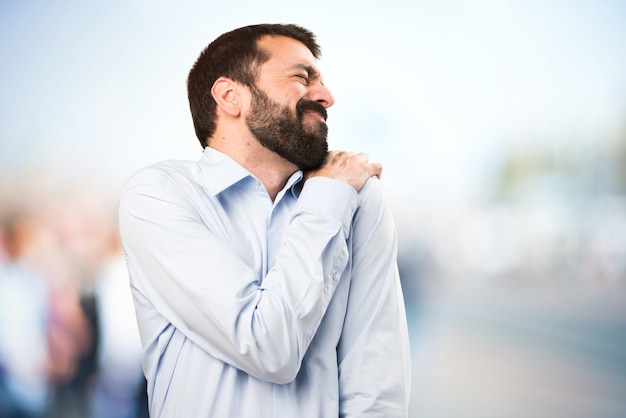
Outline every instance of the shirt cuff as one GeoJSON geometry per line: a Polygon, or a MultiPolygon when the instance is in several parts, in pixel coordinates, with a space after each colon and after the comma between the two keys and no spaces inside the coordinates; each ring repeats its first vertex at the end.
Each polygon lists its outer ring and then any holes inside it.
{"type": "Polygon", "coordinates": [[[307,179],[298,200],[298,209],[306,211],[311,211],[335,218],[343,223],[344,238],[348,237],[353,216],[358,206],[358,194],[353,187],[344,182],[327,177],[318,176],[307,179]]]}

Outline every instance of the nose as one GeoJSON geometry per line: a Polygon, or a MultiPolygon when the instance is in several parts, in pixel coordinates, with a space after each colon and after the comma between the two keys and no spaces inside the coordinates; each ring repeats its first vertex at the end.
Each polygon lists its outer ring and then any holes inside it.
{"type": "Polygon", "coordinates": [[[318,102],[326,108],[331,107],[334,103],[334,99],[332,94],[328,88],[322,83],[318,83],[312,86],[308,96],[309,99],[318,102]]]}

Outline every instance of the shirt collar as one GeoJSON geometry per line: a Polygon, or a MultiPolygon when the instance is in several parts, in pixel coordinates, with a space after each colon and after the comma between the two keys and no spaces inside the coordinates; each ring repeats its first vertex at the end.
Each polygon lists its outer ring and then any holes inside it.
{"type": "MultiPolygon", "coordinates": [[[[203,154],[199,161],[201,175],[208,190],[214,196],[222,192],[237,183],[246,178],[255,178],[252,174],[229,156],[217,150],[210,147],[205,147],[203,154]]],[[[296,171],[288,180],[285,186],[284,190],[290,190],[294,197],[298,198],[301,188],[299,184],[303,176],[302,171],[296,171]]]]}
{"type": "Polygon", "coordinates": [[[299,170],[293,174],[286,183],[285,190],[289,190],[296,199],[298,198],[300,193],[302,189],[302,184],[301,180],[303,179],[303,171],[299,170]]]}
{"type": "Polygon", "coordinates": [[[200,171],[205,185],[212,195],[217,195],[243,179],[252,176],[247,170],[229,156],[221,152],[210,147],[205,147],[203,154],[199,161],[200,171]]]}
{"type": "Polygon", "coordinates": [[[286,185],[286,189],[288,187],[293,196],[297,199],[302,191],[303,183],[302,181],[303,177],[303,171],[299,170],[291,176],[286,185]]]}

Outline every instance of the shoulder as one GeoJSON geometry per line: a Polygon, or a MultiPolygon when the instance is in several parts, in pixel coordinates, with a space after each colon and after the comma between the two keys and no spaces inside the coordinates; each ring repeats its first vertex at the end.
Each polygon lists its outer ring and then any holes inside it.
{"type": "Polygon", "coordinates": [[[359,193],[359,206],[354,218],[353,231],[354,229],[354,237],[356,241],[370,237],[382,234],[392,236],[395,234],[395,224],[393,218],[391,207],[386,190],[382,182],[376,177],[369,179],[359,193]]]}
{"type": "Polygon", "coordinates": [[[155,164],[142,168],[129,177],[127,181],[123,185],[121,193],[123,195],[136,188],[141,187],[148,187],[163,188],[171,181],[191,180],[195,177],[197,170],[197,163],[192,161],[176,160],[168,160],[155,163],[155,164]]]}
{"type": "Polygon", "coordinates": [[[371,177],[365,184],[359,192],[359,208],[369,210],[381,210],[388,206],[388,196],[383,184],[377,177],[371,177]]]}
{"type": "Polygon", "coordinates": [[[198,169],[196,161],[169,160],[156,163],[139,170],[126,181],[119,194],[119,214],[130,213],[138,214],[143,213],[146,217],[150,214],[163,215],[164,211],[170,212],[178,208],[186,208],[191,211],[198,203],[202,188],[198,180],[198,169]]]}

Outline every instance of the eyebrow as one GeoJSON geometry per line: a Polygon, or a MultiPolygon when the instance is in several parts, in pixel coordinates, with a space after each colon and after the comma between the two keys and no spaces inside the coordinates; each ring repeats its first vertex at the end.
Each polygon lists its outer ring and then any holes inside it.
{"type": "Polygon", "coordinates": [[[320,74],[319,70],[318,70],[312,66],[303,64],[296,64],[291,68],[294,69],[298,69],[306,71],[309,77],[313,77],[315,78],[320,77],[321,74],[320,74]]]}

